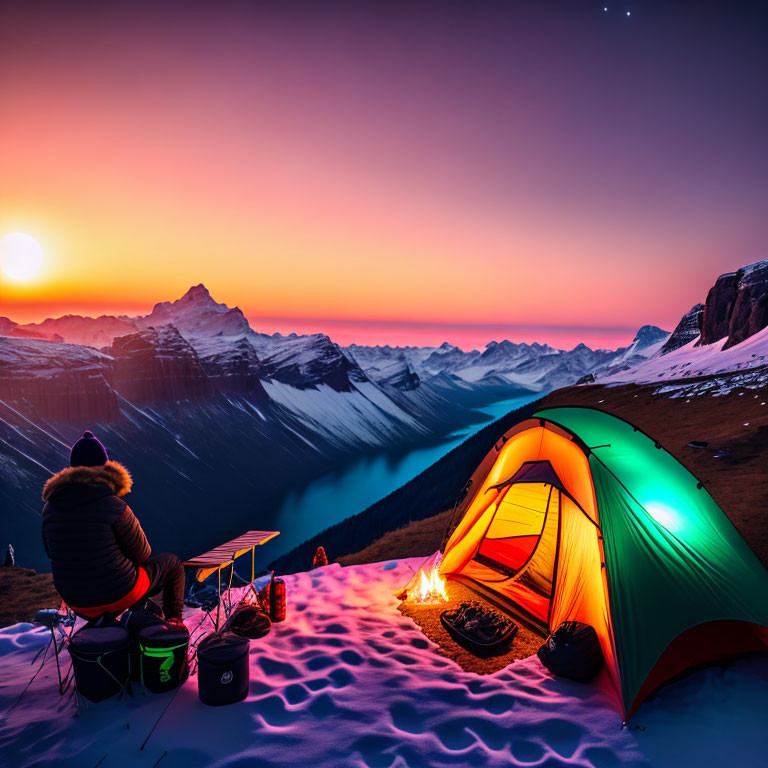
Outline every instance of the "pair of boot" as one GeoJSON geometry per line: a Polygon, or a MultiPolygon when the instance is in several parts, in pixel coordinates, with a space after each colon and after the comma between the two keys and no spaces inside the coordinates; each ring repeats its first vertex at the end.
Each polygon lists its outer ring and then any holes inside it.
{"type": "Polygon", "coordinates": [[[142,609],[147,613],[163,618],[164,623],[171,629],[179,630],[186,629],[186,627],[181,616],[165,617],[163,610],[152,598],[148,598],[142,607],[142,609]]]}

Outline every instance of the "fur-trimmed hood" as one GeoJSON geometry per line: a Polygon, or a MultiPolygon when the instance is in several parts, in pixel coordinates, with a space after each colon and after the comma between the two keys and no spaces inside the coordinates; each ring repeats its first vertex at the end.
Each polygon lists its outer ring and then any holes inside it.
{"type": "Polygon", "coordinates": [[[131,491],[132,483],[131,475],[123,465],[115,461],[109,461],[101,466],[90,467],[82,466],[66,468],[57,473],[47,480],[44,486],[42,495],[43,501],[48,501],[52,495],[68,487],[78,484],[90,484],[105,483],[117,497],[123,497],[131,491]]]}

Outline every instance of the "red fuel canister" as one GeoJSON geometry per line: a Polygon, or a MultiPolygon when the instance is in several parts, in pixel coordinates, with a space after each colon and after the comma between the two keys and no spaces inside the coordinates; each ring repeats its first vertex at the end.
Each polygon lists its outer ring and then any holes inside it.
{"type": "Polygon", "coordinates": [[[259,592],[260,601],[264,610],[266,610],[272,622],[280,622],[285,620],[287,612],[287,591],[285,583],[282,579],[275,579],[273,571],[270,582],[259,592]]]}

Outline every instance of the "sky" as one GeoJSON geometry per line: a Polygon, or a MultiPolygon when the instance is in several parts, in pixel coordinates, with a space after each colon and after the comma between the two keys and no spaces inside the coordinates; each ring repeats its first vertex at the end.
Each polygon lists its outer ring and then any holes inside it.
{"type": "Polygon", "coordinates": [[[341,343],[453,343],[480,347],[492,338],[601,346],[625,344],[645,322],[671,329],[689,307],[702,299],[718,274],[766,256],[768,185],[768,48],[766,3],[544,0],[484,2],[378,2],[57,3],[0,1],[0,235],[18,230],[38,239],[45,257],[39,277],[22,283],[0,276],[0,314],[23,322],[66,313],[138,313],[203,281],[217,300],[241,307],[260,331],[325,331],[341,343]]]}

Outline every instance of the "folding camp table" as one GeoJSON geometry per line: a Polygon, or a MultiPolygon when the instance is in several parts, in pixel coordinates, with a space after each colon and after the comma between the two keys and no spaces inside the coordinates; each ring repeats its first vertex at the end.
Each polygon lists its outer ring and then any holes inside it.
{"type": "MultiPolygon", "coordinates": [[[[244,534],[209,551],[184,562],[184,567],[197,568],[196,580],[201,583],[216,571],[218,575],[218,593],[219,601],[217,605],[216,627],[218,631],[221,597],[221,570],[230,565],[234,566],[234,560],[250,551],[251,555],[251,586],[255,578],[255,548],[278,536],[280,531],[249,531],[244,534]]],[[[231,578],[228,590],[231,588],[231,578]]]]}

